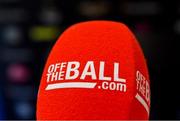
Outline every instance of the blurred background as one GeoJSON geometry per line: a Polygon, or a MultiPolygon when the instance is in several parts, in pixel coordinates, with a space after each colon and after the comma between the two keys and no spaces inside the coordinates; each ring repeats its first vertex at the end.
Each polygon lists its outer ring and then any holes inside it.
{"type": "Polygon", "coordinates": [[[151,102],[151,110],[150,119],[180,119],[180,86],[178,81],[180,81],[179,76],[179,50],[180,28],[180,2],[176,1],[162,2],[147,0],[135,0],[137,1],[129,0],[0,0],[0,119],[35,119],[36,100],[39,83],[43,68],[49,53],[58,36],[68,27],[73,24],[83,21],[100,19],[107,20],[112,20],[122,22],[128,25],[135,34],[144,51],[145,56],[149,67],[151,82],[151,89],[152,93],[151,102]]]}

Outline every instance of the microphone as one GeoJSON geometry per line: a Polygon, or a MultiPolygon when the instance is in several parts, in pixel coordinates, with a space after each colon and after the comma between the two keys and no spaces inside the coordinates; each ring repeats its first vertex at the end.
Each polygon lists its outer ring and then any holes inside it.
{"type": "Polygon", "coordinates": [[[147,120],[149,119],[150,103],[150,84],[147,66],[143,53],[135,37],[126,25],[118,22],[108,21],[89,21],[76,24],[68,28],[58,39],[51,51],[47,60],[42,76],[39,89],[37,103],[37,120],[128,120],[132,119],[134,120],[138,119],[147,120]]]}

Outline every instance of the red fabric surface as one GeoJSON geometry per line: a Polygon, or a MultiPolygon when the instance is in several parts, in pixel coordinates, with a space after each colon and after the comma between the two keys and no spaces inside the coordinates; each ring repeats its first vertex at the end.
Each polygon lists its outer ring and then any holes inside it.
{"type": "MultiPolygon", "coordinates": [[[[148,119],[148,115],[144,107],[139,102],[135,97],[137,92],[136,85],[136,72],[137,70],[141,71],[144,76],[149,80],[148,72],[143,54],[133,34],[124,24],[116,22],[106,21],[90,21],[76,24],[67,29],[58,39],[51,52],[49,56],[43,72],[40,84],[38,97],[37,104],[37,120],[81,120],[111,120],[134,119],[148,119]],[[47,71],[50,64],[65,62],[69,62],[70,61],[76,61],[80,62],[79,73],[81,74],[87,61],[94,61],[95,71],[97,76],[97,80],[92,80],[91,76],[86,76],[85,80],[81,80],[79,75],[76,79],[70,80],[61,80],[48,83],[71,82],[97,82],[96,87],[92,89],[74,88],[70,88],[49,90],[45,90],[48,84],[46,80],[47,80],[47,71]],[[127,92],[123,92],[116,90],[108,90],[98,89],[98,85],[101,85],[103,81],[98,79],[99,71],[99,67],[100,61],[105,61],[105,70],[104,75],[112,77],[112,82],[113,80],[114,69],[113,64],[116,62],[120,64],[120,77],[126,79],[127,92]]],[[[150,103],[147,104],[150,106],[150,103]]]]}

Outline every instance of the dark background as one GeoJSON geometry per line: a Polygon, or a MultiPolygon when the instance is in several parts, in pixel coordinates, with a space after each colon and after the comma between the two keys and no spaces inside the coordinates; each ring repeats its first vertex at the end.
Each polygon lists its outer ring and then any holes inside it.
{"type": "Polygon", "coordinates": [[[174,1],[163,2],[139,0],[70,0],[0,0],[0,119],[35,119],[36,99],[40,79],[44,65],[49,52],[57,38],[66,28],[75,23],[83,21],[100,19],[107,20],[112,20],[122,22],[129,26],[138,39],[143,49],[148,64],[151,81],[151,112],[150,119],[180,119],[180,86],[178,82],[179,81],[179,55],[180,23],[180,2],[174,1]]]}

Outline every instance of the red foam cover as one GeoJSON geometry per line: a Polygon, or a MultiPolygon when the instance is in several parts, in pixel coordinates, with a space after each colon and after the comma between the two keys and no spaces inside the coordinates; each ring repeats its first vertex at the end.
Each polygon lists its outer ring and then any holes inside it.
{"type": "MultiPolygon", "coordinates": [[[[149,79],[148,72],[145,60],[141,49],[134,36],[130,30],[123,24],[118,22],[104,21],[90,21],[88,22],[84,22],[74,25],[69,28],[61,35],[52,49],[45,66],[42,76],[39,89],[37,104],[37,119],[40,120],[111,120],[142,119],[146,120],[149,118],[149,114],[150,100],[146,99],[145,97],[149,96],[148,90],[146,84],[149,84],[149,79]],[[126,88],[125,92],[118,90],[114,90],[98,88],[104,82],[112,83],[117,84],[113,79],[114,71],[114,63],[119,63],[119,77],[125,79],[126,88]],[[94,82],[98,84],[93,88],[60,88],[49,90],[46,89],[49,84],[63,83],[67,82],[94,82]],[[63,63],[61,62],[65,62],[66,64],[64,68],[64,75],[62,76],[62,80],[51,81],[47,82],[47,76],[48,70],[51,64],[63,63]],[[78,78],[66,80],[65,78],[66,70],[68,62],[72,62],[74,61],[79,62],[81,66],[78,68],[79,74],[78,78]],[[83,72],[84,68],[88,61],[93,62],[95,67],[96,79],[92,79],[92,76],[86,76],[85,79],[81,79],[80,76],[83,72]],[[99,69],[101,61],[105,62],[104,69],[104,75],[107,76],[112,77],[112,81],[99,80],[99,69]],[[137,80],[137,71],[138,71],[144,76],[138,80],[137,80]],[[141,98],[141,102],[136,98],[138,93],[141,98]],[[141,80],[141,87],[139,84],[141,80]],[[143,103],[147,104],[145,107],[143,103]]],[[[92,67],[88,69],[91,71],[92,67]]]]}

